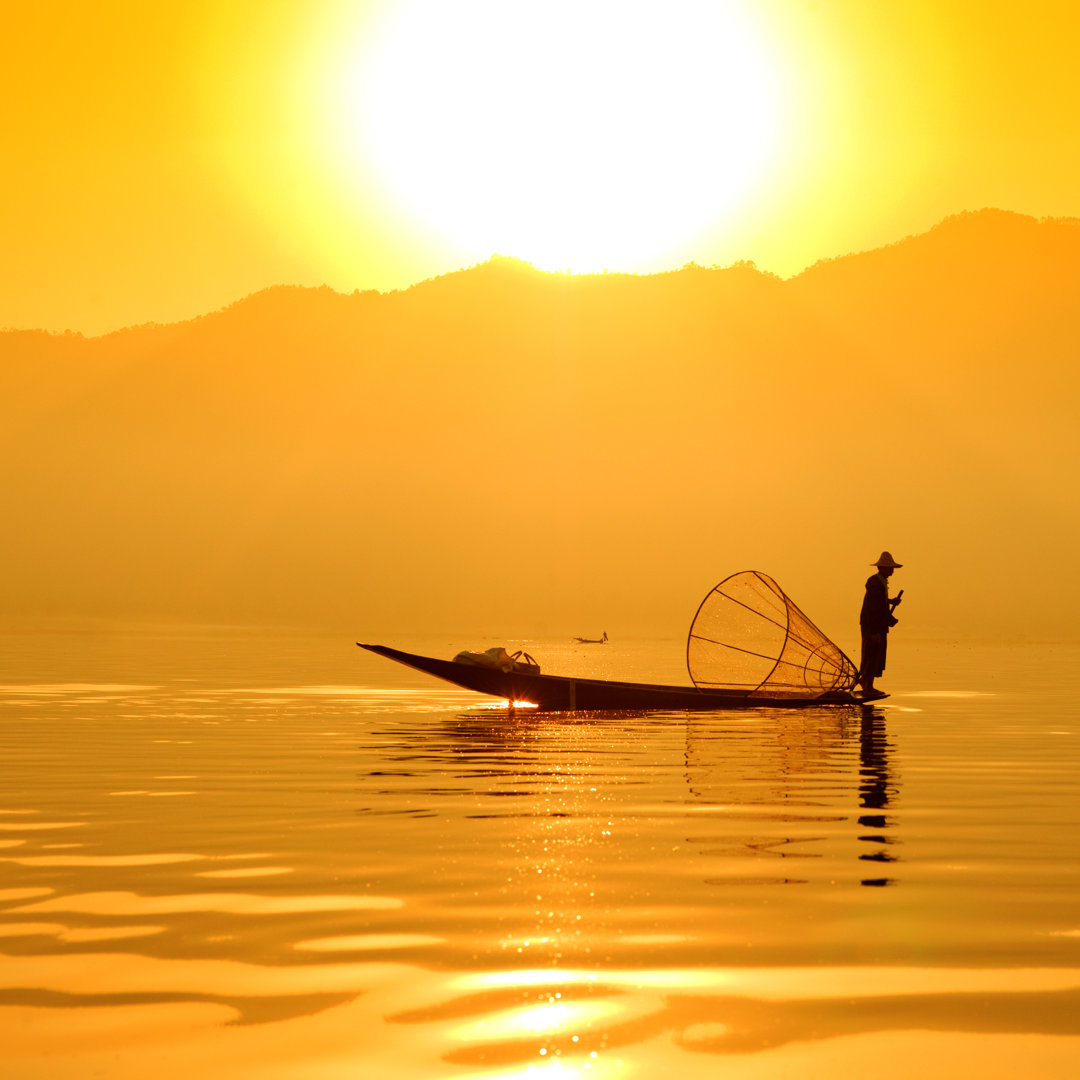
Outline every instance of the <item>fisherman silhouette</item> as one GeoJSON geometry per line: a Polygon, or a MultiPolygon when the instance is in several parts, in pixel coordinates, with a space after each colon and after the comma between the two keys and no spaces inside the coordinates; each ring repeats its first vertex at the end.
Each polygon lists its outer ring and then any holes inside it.
{"type": "Polygon", "coordinates": [[[859,681],[863,689],[862,700],[870,700],[886,696],[883,692],[875,689],[874,680],[883,674],[885,668],[888,631],[899,622],[892,613],[900,601],[904,590],[891,600],[888,594],[888,579],[902,564],[897,563],[888,551],[884,551],[876,562],[877,572],[867,580],[860,616],[862,645],[859,681]]]}

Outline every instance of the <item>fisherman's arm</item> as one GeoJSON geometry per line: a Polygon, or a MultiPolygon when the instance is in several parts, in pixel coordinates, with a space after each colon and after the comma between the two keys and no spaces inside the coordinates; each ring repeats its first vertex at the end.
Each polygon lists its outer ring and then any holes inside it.
{"type": "Polygon", "coordinates": [[[889,627],[894,626],[898,623],[898,619],[894,615],[895,608],[900,604],[904,590],[901,589],[899,593],[895,597],[888,600],[888,613],[889,627]]]}

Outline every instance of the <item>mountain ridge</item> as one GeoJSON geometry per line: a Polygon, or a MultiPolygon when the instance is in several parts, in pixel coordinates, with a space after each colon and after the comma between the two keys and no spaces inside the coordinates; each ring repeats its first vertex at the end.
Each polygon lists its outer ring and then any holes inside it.
{"type": "Polygon", "coordinates": [[[847,625],[857,601],[834,587],[886,546],[906,563],[905,621],[935,632],[1071,634],[1080,585],[1055,573],[1080,542],[1080,508],[1064,495],[1080,446],[1075,420],[1080,387],[1080,232],[1079,225],[984,211],[950,220],[913,241],[821,263],[786,282],[744,263],[719,269],[690,266],[661,275],[553,275],[501,258],[387,295],[278,286],[186,323],[131,328],[94,338],[20,331],[0,334],[0,475],[13,527],[0,535],[0,557],[18,570],[0,584],[0,605],[8,614],[182,618],[197,621],[347,626],[358,616],[375,627],[505,627],[516,632],[590,625],[678,634],[701,593],[728,571],[753,566],[771,573],[816,615],[847,625]],[[988,590],[980,583],[1022,566],[1024,590],[988,590]]]}
{"type": "MultiPolygon", "coordinates": [[[[934,262],[945,251],[957,261],[966,254],[970,265],[994,265],[994,260],[985,261],[986,249],[1009,241],[1037,239],[1051,231],[1069,240],[1058,256],[1064,265],[1074,270],[1080,248],[1080,218],[1062,217],[1040,218],[995,208],[951,214],[931,228],[874,248],[824,258],[785,279],[744,259],[726,266],[701,266],[692,262],[678,268],[644,274],[617,271],[574,274],[541,270],[518,257],[495,254],[480,263],[427,278],[406,287],[383,292],[373,289],[338,292],[327,285],[313,286],[278,284],[263,287],[218,309],[175,322],[134,324],[98,335],[85,335],[78,331],[51,331],[32,328],[0,328],[0,335],[65,341],[113,339],[120,336],[187,327],[248,310],[280,315],[283,310],[295,310],[302,299],[314,310],[361,310],[378,300],[400,300],[444,288],[456,290],[463,285],[520,283],[525,282],[555,290],[592,289],[618,282],[641,288],[696,277],[701,283],[712,285],[753,282],[752,286],[800,288],[857,267],[861,275],[916,252],[934,262]],[[951,250],[940,241],[963,239],[966,247],[958,251],[955,244],[951,250]]],[[[1042,244],[1042,254],[1049,254],[1049,244],[1042,244]]]]}

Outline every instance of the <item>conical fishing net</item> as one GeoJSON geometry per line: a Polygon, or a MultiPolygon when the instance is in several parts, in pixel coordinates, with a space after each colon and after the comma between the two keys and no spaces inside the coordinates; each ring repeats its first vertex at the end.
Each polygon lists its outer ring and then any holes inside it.
{"type": "Polygon", "coordinates": [[[850,659],[817,628],[770,577],[757,571],[743,571],[724,580],[709,593],[698,609],[688,637],[687,663],[691,679],[697,687],[745,690],[750,697],[814,698],[830,691],[851,689],[857,681],[857,669],[850,659]]]}

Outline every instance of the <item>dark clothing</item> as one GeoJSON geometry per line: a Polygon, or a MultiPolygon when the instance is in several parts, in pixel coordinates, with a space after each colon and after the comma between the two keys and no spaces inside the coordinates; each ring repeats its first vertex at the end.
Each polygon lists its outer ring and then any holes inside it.
{"type": "Polygon", "coordinates": [[[865,687],[868,682],[884,674],[887,649],[887,635],[884,631],[871,633],[864,631],[862,635],[862,646],[860,662],[859,681],[865,687]]]}
{"type": "Polygon", "coordinates": [[[892,615],[892,609],[889,602],[887,580],[876,573],[866,581],[865,594],[860,614],[860,626],[864,634],[869,633],[887,633],[889,628],[898,622],[892,615]]]}
{"type": "Polygon", "coordinates": [[[866,582],[864,599],[860,613],[860,625],[862,633],[862,649],[860,667],[860,681],[865,687],[867,679],[871,681],[883,674],[885,668],[888,629],[899,621],[892,615],[892,607],[889,601],[887,580],[879,574],[874,574],[866,582]]]}

